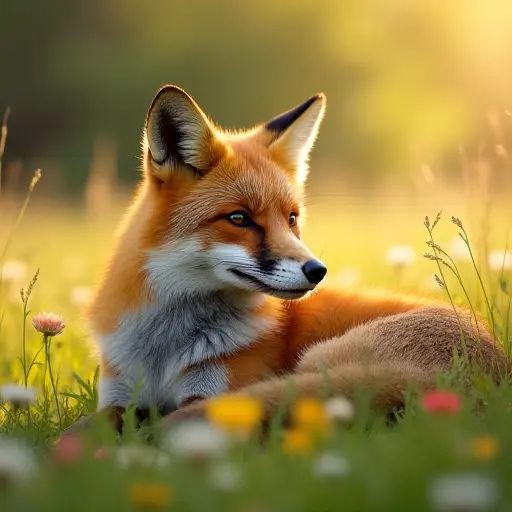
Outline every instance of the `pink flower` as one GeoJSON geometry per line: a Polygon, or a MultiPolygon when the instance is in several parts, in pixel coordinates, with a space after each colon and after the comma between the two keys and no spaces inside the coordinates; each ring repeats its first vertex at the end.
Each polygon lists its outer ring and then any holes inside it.
{"type": "Polygon", "coordinates": [[[425,411],[434,414],[448,414],[455,415],[461,410],[461,400],[459,395],[456,392],[435,390],[427,393],[423,398],[422,405],[425,411]]]}
{"type": "Polygon", "coordinates": [[[33,318],[32,323],[35,329],[39,332],[47,336],[55,336],[60,334],[65,327],[65,323],[63,317],[59,315],[50,312],[50,313],[43,312],[38,314],[33,318]]]}
{"type": "Polygon", "coordinates": [[[83,455],[84,451],[83,444],[77,435],[69,434],[61,437],[54,446],[52,450],[52,459],[59,464],[69,464],[78,461],[83,455]]]}

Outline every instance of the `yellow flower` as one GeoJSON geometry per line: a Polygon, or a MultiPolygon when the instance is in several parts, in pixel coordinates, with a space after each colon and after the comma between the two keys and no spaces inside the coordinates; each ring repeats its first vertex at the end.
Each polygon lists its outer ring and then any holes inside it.
{"type": "Polygon", "coordinates": [[[471,452],[474,458],[481,461],[490,461],[496,458],[499,452],[499,443],[497,439],[489,435],[486,435],[474,438],[471,442],[471,452]]]}
{"type": "Polygon", "coordinates": [[[298,428],[318,433],[324,433],[328,432],[331,422],[324,404],[319,400],[312,398],[302,398],[294,404],[292,411],[292,417],[294,425],[298,428]]]}
{"type": "Polygon", "coordinates": [[[289,454],[301,454],[309,452],[311,450],[313,443],[312,444],[311,432],[298,428],[294,428],[296,429],[287,430],[284,435],[282,446],[283,451],[289,454]]]}
{"type": "Polygon", "coordinates": [[[155,510],[163,509],[168,503],[170,499],[170,490],[165,486],[160,484],[144,483],[131,485],[130,492],[130,498],[133,504],[142,509],[155,510]]]}
{"type": "Polygon", "coordinates": [[[248,434],[258,427],[263,417],[263,406],[259,401],[248,396],[237,395],[214,397],[206,402],[206,416],[209,421],[216,426],[231,432],[237,433],[248,434]]]}

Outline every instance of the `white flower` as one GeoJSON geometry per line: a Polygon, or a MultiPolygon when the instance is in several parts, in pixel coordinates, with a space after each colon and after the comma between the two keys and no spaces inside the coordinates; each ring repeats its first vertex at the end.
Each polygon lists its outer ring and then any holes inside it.
{"type": "Polygon", "coordinates": [[[204,421],[195,420],[185,422],[176,426],[169,431],[164,439],[164,446],[177,455],[188,458],[214,458],[222,456],[229,449],[229,440],[226,434],[204,421]]]}
{"type": "Polygon", "coordinates": [[[8,260],[4,262],[4,263],[0,272],[1,277],[4,282],[10,282],[14,283],[23,280],[27,273],[27,265],[23,261],[17,260],[8,260]]]}
{"type": "Polygon", "coordinates": [[[7,384],[0,387],[0,396],[6,401],[16,406],[22,407],[23,406],[28,406],[36,401],[39,390],[35,388],[31,387],[26,387],[15,384],[7,384]]]}
{"type": "Polygon", "coordinates": [[[314,463],[314,472],[316,476],[325,477],[342,477],[348,475],[351,470],[351,464],[346,458],[333,452],[325,452],[317,457],[314,463]]]}
{"type": "Polygon", "coordinates": [[[495,251],[491,251],[488,256],[488,260],[489,266],[492,270],[496,271],[501,272],[502,269],[507,270],[512,269],[512,251],[503,251],[497,250],[495,251]]]}
{"type": "Polygon", "coordinates": [[[415,260],[415,252],[413,248],[409,246],[393,246],[389,248],[386,254],[386,260],[389,265],[396,268],[401,268],[411,266],[415,260]]]}
{"type": "Polygon", "coordinates": [[[459,235],[451,240],[449,244],[449,248],[448,252],[452,258],[456,261],[463,262],[471,262],[471,257],[469,249],[467,244],[463,240],[459,235]]]}
{"type": "Polygon", "coordinates": [[[169,455],[163,451],[147,446],[134,444],[121,446],[116,450],[116,460],[119,466],[126,469],[139,466],[149,468],[155,467],[161,469],[167,466],[170,461],[169,455]]]}
{"type": "Polygon", "coordinates": [[[474,474],[455,474],[453,475],[445,475],[438,478],[433,482],[429,490],[429,498],[431,505],[435,510],[440,511],[464,510],[467,511],[483,511],[491,509],[495,504],[498,498],[498,487],[494,480],[487,477],[474,474]]]}
{"type": "Polygon", "coordinates": [[[16,439],[3,436],[0,439],[0,480],[9,481],[25,481],[33,477],[37,471],[37,462],[33,451],[24,443],[16,439]]]}
{"type": "Polygon", "coordinates": [[[352,288],[356,286],[360,283],[362,279],[362,275],[360,271],[356,268],[346,268],[341,271],[333,276],[330,280],[333,285],[338,286],[342,288],[352,288]]]}
{"type": "Polygon", "coordinates": [[[212,465],[209,469],[209,480],[212,486],[217,489],[223,491],[230,492],[238,490],[241,486],[242,482],[242,472],[238,466],[230,462],[224,461],[212,465]]]}
{"type": "Polygon", "coordinates": [[[342,396],[338,396],[329,399],[325,402],[324,406],[327,414],[329,418],[336,421],[349,422],[353,420],[355,413],[354,405],[351,401],[346,398],[342,396]]]}
{"type": "Polygon", "coordinates": [[[70,292],[70,299],[75,305],[80,306],[87,304],[90,300],[92,296],[92,288],[88,286],[75,286],[70,292]]]}

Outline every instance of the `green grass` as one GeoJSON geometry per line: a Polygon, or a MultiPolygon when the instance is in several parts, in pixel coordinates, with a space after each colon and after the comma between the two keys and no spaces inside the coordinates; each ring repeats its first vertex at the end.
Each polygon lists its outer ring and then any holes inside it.
{"type": "MultiPolygon", "coordinates": [[[[512,499],[510,476],[512,469],[512,386],[505,382],[500,388],[480,378],[469,396],[464,396],[461,413],[453,416],[430,415],[422,410],[418,397],[411,393],[405,416],[392,428],[369,412],[366,396],[357,396],[355,421],[349,426],[338,426],[327,439],[321,439],[310,453],[290,455],[282,452],[280,430],[273,430],[265,447],[254,440],[236,443],[220,460],[198,462],[170,453],[170,463],[163,468],[137,466],[128,468],[120,467],[114,450],[120,443],[161,445],[164,439],[160,423],[138,431],[128,428],[124,439],[120,441],[101,423],[86,435],[84,453],[77,462],[60,463],[51,456],[52,444],[59,432],[82,414],[95,410],[95,375],[98,360],[81,315],[82,306],[73,297],[77,287],[94,285],[112,240],[112,234],[121,209],[116,207],[104,218],[91,220],[81,209],[33,202],[14,234],[6,259],[25,262],[28,273],[21,279],[2,279],[0,291],[0,383],[24,383],[23,346],[29,363],[34,360],[27,384],[45,390],[29,411],[14,411],[5,403],[0,412],[0,435],[24,439],[35,451],[39,467],[36,477],[22,484],[8,483],[0,488],[2,511],[39,511],[140,510],[133,497],[134,485],[161,484],[170,495],[163,509],[194,511],[212,510],[249,512],[278,511],[377,510],[432,510],[436,482],[448,475],[475,475],[492,483],[495,502],[489,510],[508,510],[512,499]],[[51,355],[61,415],[59,420],[49,381],[43,382],[45,364],[42,336],[32,328],[31,319],[39,311],[53,311],[64,316],[67,325],[62,335],[54,338],[51,355]],[[319,459],[325,453],[342,457],[349,469],[344,475],[322,476],[315,469],[319,459]],[[480,436],[491,436],[497,447],[496,456],[475,455],[473,443],[480,436]],[[228,470],[237,477],[232,489],[222,489],[217,479],[228,470]],[[40,269],[24,312],[20,289],[26,294],[32,276],[40,269]],[[99,460],[91,455],[97,446],[107,446],[108,458],[99,460]]],[[[328,264],[332,284],[347,281],[346,269],[358,269],[361,279],[352,285],[394,288],[449,300],[445,290],[432,285],[434,272],[440,276],[454,303],[468,306],[467,297],[475,310],[494,320],[498,341],[509,347],[510,297],[508,287],[509,271],[490,270],[486,264],[485,247],[506,248],[507,205],[496,204],[491,218],[481,230],[474,215],[466,218],[478,273],[470,262],[451,261],[435,247],[428,247],[429,234],[423,224],[426,213],[432,223],[438,209],[447,204],[455,210],[443,215],[432,236],[444,250],[461,229],[449,219],[466,209],[458,195],[435,195],[413,206],[404,193],[403,200],[381,191],[378,197],[340,200],[318,195],[311,206],[304,237],[310,248],[328,264]],[[385,260],[386,249],[395,244],[408,244],[416,250],[416,260],[404,269],[393,268],[385,260]],[[455,269],[424,258],[421,253],[434,251],[455,269]]],[[[440,377],[440,387],[458,388],[456,371],[440,377]]],[[[0,234],[6,241],[11,223],[2,222],[0,234]]],[[[2,479],[2,448],[0,444],[0,483],[2,479]]]]}

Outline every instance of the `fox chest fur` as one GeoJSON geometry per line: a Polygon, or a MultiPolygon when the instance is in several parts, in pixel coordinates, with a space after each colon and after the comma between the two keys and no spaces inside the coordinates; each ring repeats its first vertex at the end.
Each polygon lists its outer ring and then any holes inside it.
{"type": "Polygon", "coordinates": [[[157,406],[160,411],[172,411],[184,400],[193,396],[212,396],[227,390],[228,382],[227,369],[217,360],[222,356],[231,354],[240,349],[247,347],[272,327],[272,321],[252,314],[248,304],[237,303],[226,293],[217,293],[202,297],[182,297],[178,300],[164,304],[148,305],[136,313],[124,317],[114,333],[99,338],[102,353],[110,368],[116,375],[115,379],[103,378],[100,387],[100,405],[117,405],[125,407],[130,403],[136,403],[142,407],[157,406]]]}

